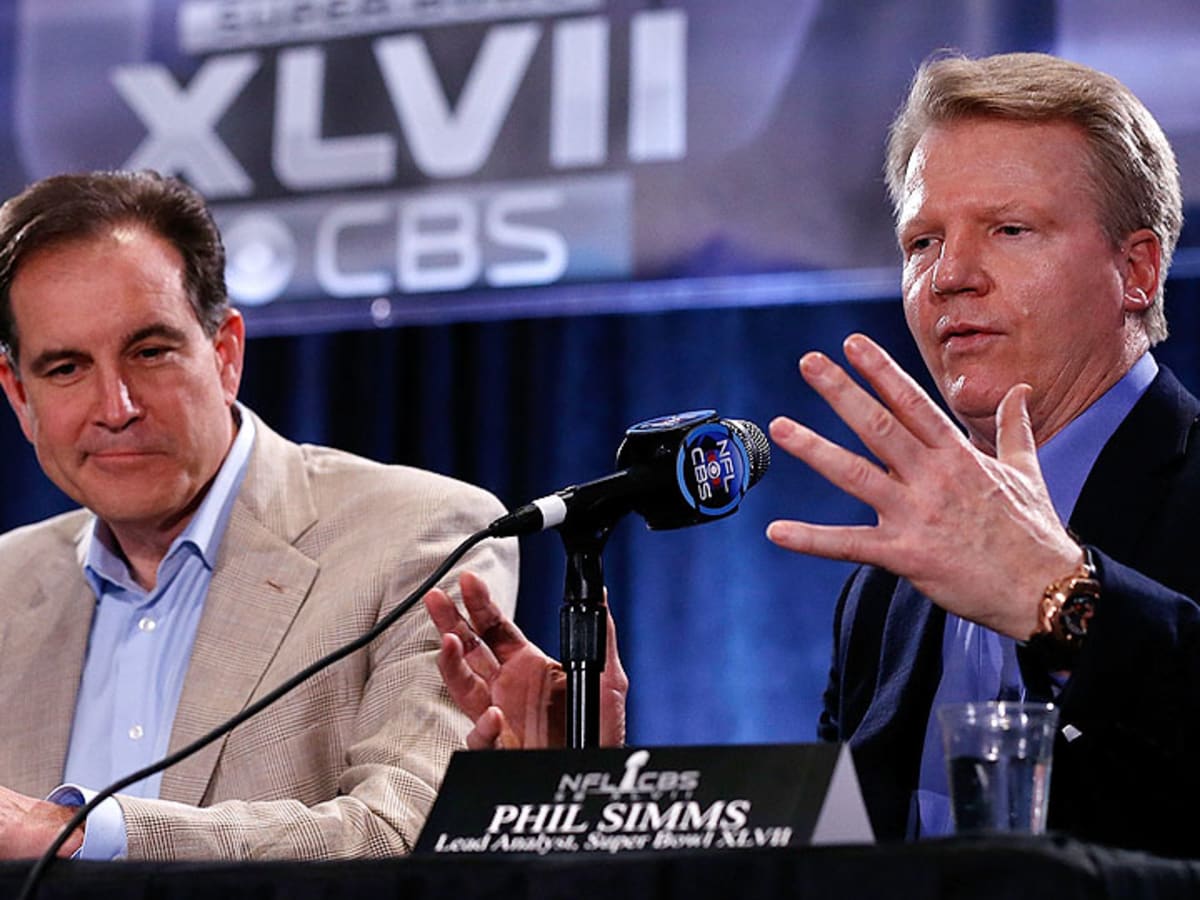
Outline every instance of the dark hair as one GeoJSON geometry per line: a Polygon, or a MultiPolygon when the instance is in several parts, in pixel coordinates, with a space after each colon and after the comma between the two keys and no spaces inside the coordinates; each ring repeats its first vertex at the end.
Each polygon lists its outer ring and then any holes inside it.
{"type": "Polygon", "coordinates": [[[22,262],[35,252],[55,244],[99,236],[118,225],[138,224],[174,245],[183,260],[183,287],[205,335],[213,336],[225,318],[229,307],[224,278],[225,254],[219,233],[202,196],[180,180],[149,171],[111,171],[57,175],[38,181],[0,206],[0,349],[5,350],[15,365],[20,344],[12,311],[11,288],[22,262]]]}
{"type": "Polygon", "coordinates": [[[1010,53],[975,59],[943,52],[928,58],[917,72],[904,106],[893,121],[889,135],[886,176],[893,207],[898,214],[904,196],[906,171],[912,152],[927,128],[936,124],[974,118],[994,118],[1022,122],[1062,121],[1077,124],[1086,138],[1091,156],[1092,184],[1088,186],[1096,199],[1106,232],[1115,246],[1136,229],[1149,228],[1158,236],[1162,250],[1162,276],[1151,306],[1141,316],[1151,345],[1166,337],[1167,329],[1163,306],[1163,285],[1182,226],[1181,184],[1174,152],[1158,123],[1137,97],[1117,79],[1081,64],[1039,53],[1010,53]]]}

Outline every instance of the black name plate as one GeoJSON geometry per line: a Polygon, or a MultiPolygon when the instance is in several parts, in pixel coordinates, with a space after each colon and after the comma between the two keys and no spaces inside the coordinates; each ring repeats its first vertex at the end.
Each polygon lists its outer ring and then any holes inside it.
{"type": "Polygon", "coordinates": [[[806,744],[558,750],[457,752],[452,758],[442,786],[414,852],[428,854],[521,854],[530,855],[739,849],[829,843],[872,843],[873,837],[849,750],[836,744],[806,744]]]}

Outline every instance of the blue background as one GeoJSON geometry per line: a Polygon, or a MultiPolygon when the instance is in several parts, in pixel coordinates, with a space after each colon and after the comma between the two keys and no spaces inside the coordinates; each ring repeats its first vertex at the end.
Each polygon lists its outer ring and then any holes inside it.
{"type": "MultiPolygon", "coordinates": [[[[409,298],[394,327],[373,327],[360,305],[320,300],[268,315],[253,310],[242,399],[287,436],[443,472],[483,485],[512,506],[571,483],[607,474],[626,426],[656,415],[705,407],[765,425],[775,415],[788,413],[838,441],[856,442],[796,375],[796,360],[811,348],[839,357],[841,340],[855,330],[876,336],[911,372],[924,374],[900,313],[881,170],[884,127],[919,59],[938,46],[955,45],[974,51],[1090,49],[1084,60],[1100,64],[1106,37],[1169,57],[1183,39],[1195,46],[1200,16],[1190,3],[1149,3],[1133,19],[1124,4],[1025,2],[970,4],[974,15],[938,2],[818,3],[772,106],[773,121],[751,148],[723,153],[717,163],[637,173],[636,282],[409,298]],[[663,244],[662,229],[680,231],[701,202],[717,226],[670,260],[639,250],[663,244]],[[792,256],[764,252],[754,238],[774,231],[794,234],[792,256]],[[1095,27],[1095,44],[1072,43],[1080,33],[1080,23],[1095,27]],[[702,193],[714,181],[738,202],[702,193]],[[860,158],[870,175],[853,175],[860,158]]],[[[636,518],[621,523],[605,555],[606,579],[631,680],[630,741],[642,744],[811,741],[827,672],[833,603],[850,567],[779,551],[762,537],[767,523],[777,516],[823,522],[870,522],[872,512],[829,486],[803,465],[778,453],[771,470],[733,518],[681,532],[648,532],[636,518]]],[[[0,530],[36,520],[71,505],[43,477],[12,416],[0,415],[0,530]]],[[[543,646],[556,649],[564,560],[556,534],[524,539],[518,623],[543,646]]],[[[1156,354],[1194,390],[1200,387],[1199,273],[1190,226],[1166,298],[1172,337],[1156,354]]],[[[1180,153],[1187,184],[1200,179],[1200,165],[1188,166],[1196,133],[1188,117],[1193,81],[1167,73],[1149,86],[1180,153]]],[[[19,38],[15,2],[0,3],[0,120],[12,117],[11,65],[19,38]]],[[[14,163],[5,168],[8,193],[33,176],[14,163]]],[[[770,16],[772,3],[737,4],[737,16],[770,16]]],[[[14,135],[0,133],[0,155],[15,161],[14,135]]],[[[705,95],[694,93],[689,106],[701,120],[705,109],[705,95]]],[[[745,54],[722,63],[734,67],[754,65],[745,54]]],[[[718,99],[720,81],[706,87],[718,99]]]]}

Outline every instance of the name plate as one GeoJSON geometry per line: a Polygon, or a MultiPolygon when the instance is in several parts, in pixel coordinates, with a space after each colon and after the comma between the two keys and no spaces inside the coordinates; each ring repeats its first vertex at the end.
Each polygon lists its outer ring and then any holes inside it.
{"type": "Polygon", "coordinates": [[[419,854],[528,855],[746,849],[830,843],[873,843],[873,835],[849,750],[842,744],[803,744],[510,751],[459,751],[453,755],[440,791],[414,851],[419,854]]]}

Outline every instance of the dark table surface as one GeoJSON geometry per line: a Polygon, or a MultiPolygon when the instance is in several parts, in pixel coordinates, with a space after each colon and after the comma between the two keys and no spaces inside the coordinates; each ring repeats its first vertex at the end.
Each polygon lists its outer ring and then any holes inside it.
{"type": "MultiPolygon", "coordinates": [[[[125,900],[228,900],[282,898],[292,900],[337,900],[341,898],[453,898],[512,898],[580,900],[591,897],[652,898],[688,900],[799,897],[830,898],[1017,898],[1021,900],[1092,898],[1200,898],[1200,862],[1171,860],[1049,836],[1037,838],[947,839],[920,843],[727,851],[513,858],[411,858],[313,863],[281,862],[217,863],[57,862],[47,873],[37,898],[121,898],[125,900]]],[[[0,898],[15,897],[31,865],[23,863],[0,864],[0,898]]]]}

